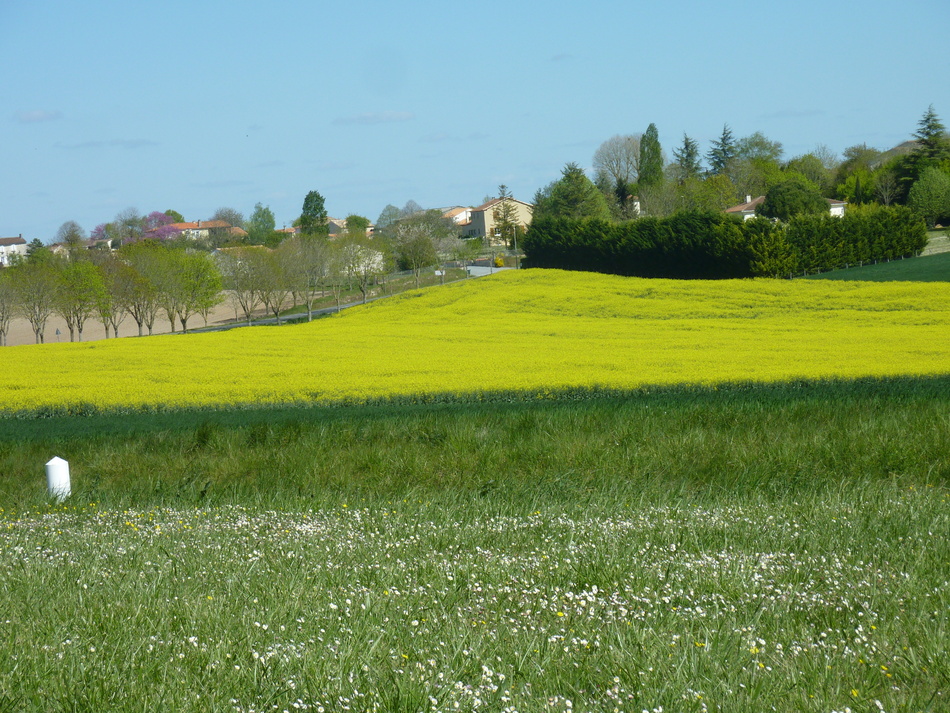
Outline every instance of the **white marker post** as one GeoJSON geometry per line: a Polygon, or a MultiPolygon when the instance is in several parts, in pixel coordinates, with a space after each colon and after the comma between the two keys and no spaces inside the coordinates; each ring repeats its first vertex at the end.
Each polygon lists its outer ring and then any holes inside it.
{"type": "Polygon", "coordinates": [[[60,502],[71,495],[69,468],[68,462],[58,457],[54,457],[45,465],[48,489],[48,494],[60,502]]]}

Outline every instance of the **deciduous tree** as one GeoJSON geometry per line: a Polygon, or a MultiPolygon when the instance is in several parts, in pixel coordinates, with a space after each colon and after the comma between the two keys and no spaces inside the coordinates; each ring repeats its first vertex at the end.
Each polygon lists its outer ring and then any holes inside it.
{"type": "Polygon", "coordinates": [[[10,269],[0,269],[0,346],[6,346],[10,323],[15,315],[17,306],[16,295],[13,286],[11,277],[12,273],[10,269]]]}
{"type": "Polygon", "coordinates": [[[923,170],[919,179],[914,183],[909,192],[907,206],[924,218],[927,225],[931,230],[937,223],[950,219],[950,174],[933,166],[923,170]]]}
{"type": "Polygon", "coordinates": [[[789,174],[785,180],[769,189],[762,204],[757,208],[757,214],[785,221],[797,215],[826,215],[829,211],[829,205],[816,186],[798,174],[789,174]]]}
{"type": "Polygon", "coordinates": [[[626,186],[636,183],[639,175],[641,135],[616,135],[603,142],[594,153],[592,162],[595,178],[595,182],[602,191],[612,190],[619,184],[626,186]]]}
{"type": "Polygon", "coordinates": [[[143,238],[145,227],[145,218],[133,207],[129,207],[119,212],[116,216],[113,222],[114,230],[117,240],[122,243],[134,242],[143,238]]]}
{"type": "Polygon", "coordinates": [[[63,223],[59,228],[55,236],[54,241],[65,246],[68,252],[71,257],[76,257],[84,247],[86,236],[84,229],[75,221],[70,220],[63,223]]]}
{"type": "Polygon", "coordinates": [[[121,261],[132,268],[134,274],[129,276],[128,310],[138,328],[138,336],[142,337],[145,328],[151,336],[160,305],[161,297],[158,287],[159,273],[163,270],[162,251],[167,249],[155,241],[146,240],[139,243],[122,246],[118,253],[121,261]]]}
{"type": "Polygon", "coordinates": [[[389,203],[381,212],[376,222],[376,227],[377,231],[383,231],[402,217],[400,209],[389,203]]]}
{"type": "Polygon", "coordinates": [[[288,251],[276,250],[262,250],[259,264],[262,271],[260,297],[266,311],[274,315],[277,325],[280,325],[280,312],[288,306],[289,299],[294,290],[293,277],[293,257],[288,251]]]}
{"type": "Polygon", "coordinates": [[[439,210],[429,210],[403,219],[392,228],[392,241],[393,251],[399,266],[413,272],[416,287],[420,287],[420,279],[422,271],[428,268],[434,268],[443,258],[442,252],[443,242],[448,238],[456,234],[455,224],[450,220],[444,218],[439,210]]]}
{"type": "Polygon", "coordinates": [[[54,309],[58,285],[57,276],[57,266],[59,259],[48,250],[44,248],[35,250],[27,259],[9,268],[13,288],[20,312],[29,322],[34,332],[36,344],[45,343],[45,326],[54,309]]]}
{"type": "Polygon", "coordinates": [[[346,234],[366,238],[371,223],[368,218],[355,214],[350,214],[345,220],[346,234]]]}
{"type": "Polygon", "coordinates": [[[210,220],[217,221],[222,221],[228,223],[231,227],[244,228],[245,221],[243,213],[233,208],[227,207],[220,207],[215,211],[210,220]]]}
{"type": "Polygon", "coordinates": [[[94,261],[100,272],[104,288],[97,306],[98,316],[104,327],[106,338],[110,337],[110,327],[114,337],[118,337],[118,327],[129,313],[131,300],[137,275],[132,267],[119,259],[110,251],[97,251],[94,261]]]}
{"type": "Polygon", "coordinates": [[[312,321],[314,304],[319,297],[323,297],[329,285],[334,266],[333,261],[334,254],[326,238],[306,236],[295,236],[281,245],[281,249],[291,255],[294,268],[292,279],[307,309],[308,321],[312,321]]]}
{"type": "Polygon", "coordinates": [[[762,132],[758,131],[749,136],[739,139],[735,145],[735,158],[778,163],[781,159],[784,152],[781,142],[770,140],[762,132]]]}
{"type": "MultiPolygon", "coordinates": [[[[351,237],[345,237],[333,244],[338,253],[339,276],[356,283],[362,295],[362,303],[366,303],[368,296],[368,289],[370,282],[383,273],[385,266],[385,257],[382,252],[367,244],[365,240],[361,241],[351,237]]],[[[339,293],[337,293],[337,301],[339,309],[339,293]]]]}
{"type": "Polygon", "coordinates": [[[218,266],[222,276],[222,288],[227,290],[230,298],[243,314],[247,324],[250,326],[254,310],[260,305],[264,279],[263,258],[267,250],[259,246],[245,246],[221,250],[218,255],[218,266]]]}
{"type": "Polygon", "coordinates": [[[305,198],[300,218],[300,224],[301,232],[307,235],[328,235],[328,215],[325,206],[325,199],[318,191],[310,191],[305,198]]]}
{"type": "Polygon", "coordinates": [[[54,303],[55,309],[65,321],[70,335],[70,341],[74,342],[78,333],[78,341],[82,341],[85,322],[95,314],[105,290],[101,274],[95,265],[90,260],[76,259],[60,265],[58,272],[54,303]]]}
{"type": "Polygon", "coordinates": [[[248,234],[248,242],[252,245],[262,245],[266,244],[274,233],[276,226],[276,222],[274,214],[270,208],[258,202],[254,207],[253,211],[245,226],[248,234]]]}

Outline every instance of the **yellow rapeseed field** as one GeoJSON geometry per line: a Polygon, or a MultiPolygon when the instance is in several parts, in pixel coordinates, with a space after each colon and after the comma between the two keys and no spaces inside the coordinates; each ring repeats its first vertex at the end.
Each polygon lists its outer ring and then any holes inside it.
{"type": "Polygon", "coordinates": [[[650,280],[558,271],[528,270],[496,275],[400,295],[305,325],[241,328],[219,333],[129,338],[80,344],[47,344],[5,348],[0,376],[0,411],[89,404],[103,408],[133,406],[195,406],[290,402],[322,402],[419,394],[551,389],[582,386],[629,388],[647,385],[688,384],[950,373],[950,283],[747,280],[723,281],[650,280]]]}

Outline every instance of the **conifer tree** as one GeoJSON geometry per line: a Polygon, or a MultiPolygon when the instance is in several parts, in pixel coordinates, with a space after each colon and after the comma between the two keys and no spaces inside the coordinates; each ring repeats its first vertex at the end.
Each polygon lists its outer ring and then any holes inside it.
{"type": "Polygon", "coordinates": [[[663,173],[664,163],[656,125],[652,122],[648,127],[641,140],[640,149],[639,186],[644,187],[651,187],[660,185],[663,181],[663,173]]]}
{"type": "Polygon", "coordinates": [[[682,147],[673,150],[673,156],[675,160],[675,169],[677,181],[682,185],[687,179],[698,177],[701,171],[699,151],[699,146],[697,142],[684,133],[682,147]]]}
{"type": "Polygon", "coordinates": [[[712,142],[712,146],[706,157],[708,163],[710,167],[709,172],[712,175],[718,175],[726,172],[730,164],[735,158],[737,154],[737,149],[735,140],[728,124],[724,124],[723,131],[719,139],[712,142]]]}

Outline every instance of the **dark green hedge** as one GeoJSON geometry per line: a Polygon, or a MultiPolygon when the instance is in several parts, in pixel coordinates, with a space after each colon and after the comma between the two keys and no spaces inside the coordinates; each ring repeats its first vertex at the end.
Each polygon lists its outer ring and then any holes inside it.
{"type": "Polygon", "coordinates": [[[524,241],[525,266],[591,271],[629,276],[692,279],[719,279],[761,276],[785,276],[800,272],[832,269],[851,264],[918,254],[927,242],[924,223],[905,208],[865,207],[841,218],[826,216],[802,216],[782,225],[760,217],[744,222],[740,218],[717,213],[683,212],[664,219],[648,217],[619,223],[596,220],[576,220],[561,218],[540,218],[531,225],[524,241]]]}

